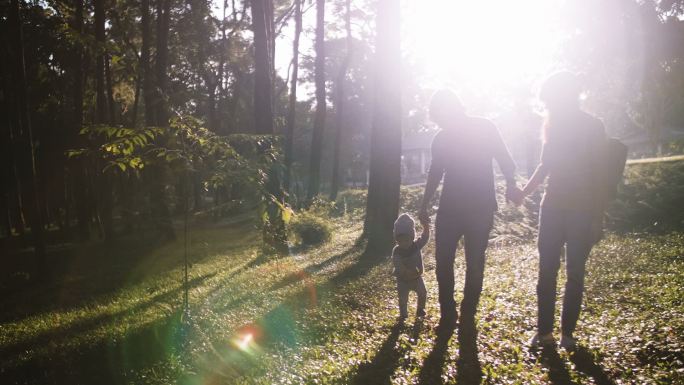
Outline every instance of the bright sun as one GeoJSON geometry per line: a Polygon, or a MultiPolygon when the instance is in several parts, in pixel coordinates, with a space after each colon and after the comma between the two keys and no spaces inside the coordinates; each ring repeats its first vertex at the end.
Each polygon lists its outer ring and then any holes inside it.
{"type": "Polygon", "coordinates": [[[404,3],[403,19],[404,47],[411,61],[424,69],[427,77],[424,81],[436,85],[467,82],[483,87],[493,87],[546,73],[552,66],[553,53],[559,42],[553,27],[553,19],[560,0],[492,0],[488,1],[422,0],[404,3]]]}

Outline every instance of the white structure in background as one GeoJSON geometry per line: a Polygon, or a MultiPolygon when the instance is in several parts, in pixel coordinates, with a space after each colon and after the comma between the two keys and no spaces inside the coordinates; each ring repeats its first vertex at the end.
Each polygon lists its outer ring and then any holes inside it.
{"type": "Polygon", "coordinates": [[[436,130],[428,131],[414,132],[405,134],[402,140],[401,180],[403,184],[409,184],[422,183],[426,181],[428,169],[430,164],[431,156],[431,144],[434,137],[437,132],[436,130]]]}

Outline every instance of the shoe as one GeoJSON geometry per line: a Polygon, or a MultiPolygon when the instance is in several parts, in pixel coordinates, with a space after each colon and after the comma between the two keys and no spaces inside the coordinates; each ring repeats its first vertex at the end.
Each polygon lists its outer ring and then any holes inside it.
{"type": "Polygon", "coordinates": [[[576,349],[577,345],[577,339],[571,336],[563,335],[561,337],[560,343],[560,347],[564,348],[566,350],[572,350],[576,349]]]}
{"type": "Polygon", "coordinates": [[[529,347],[536,349],[540,347],[550,347],[555,345],[555,340],[551,332],[542,336],[537,332],[532,338],[529,343],[529,347]]]}
{"type": "Polygon", "coordinates": [[[426,313],[424,309],[418,309],[416,313],[416,318],[421,318],[426,316],[426,313]]]}
{"type": "Polygon", "coordinates": [[[440,317],[440,320],[438,326],[439,329],[444,329],[449,328],[453,329],[456,325],[458,320],[458,313],[454,308],[453,312],[448,312],[444,314],[440,317]]]}

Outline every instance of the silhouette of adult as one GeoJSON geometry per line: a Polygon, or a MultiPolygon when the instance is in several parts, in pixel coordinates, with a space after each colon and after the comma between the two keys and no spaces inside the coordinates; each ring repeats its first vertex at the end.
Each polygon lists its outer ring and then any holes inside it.
{"type": "Polygon", "coordinates": [[[600,201],[595,195],[599,174],[597,170],[605,138],[604,126],[599,120],[581,110],[579,105],[580,85],[575,75],[564,70],[547,77],[541,88],[539,98],[544,104],[548,113],[543,128],[543,143],[540,163],[520,195],[513,199],[517,204],[521,203],[524,196],[532,192],[548,177],[539,217],[538,251],[540,260],[537,290],[538,300],[538,333],[530,340],[531,345],[554,345],[553,330],[557,278],[562,250],[566,245],[566,267],[567,275],[561,320],[561,347],[574,348],[576,344],[573,334],[579,317],[584,287],[585,264],[593,243],[593,227],[596,213],[601,212],[600,201]]]}
{"type": "Polygon", "coordinates": [[[460,100],[452,91],[444,89],[436,92],[432,98],[429,109],[430,117],[441,129],[432,140],[432,158],[422,203],[418,215],[420,219],[428,217],[428,206],[444,176],[444,181],[435,222],[436,262],[436,275],[438,283],[441,318],[439,326],[454,325],[458,317],[454,295],[454,262],[457,245],[463,236],[465,245],[466,273],[461,313],[465,316],[471,316],[475,314],[482,288],[486,250],[495,212],[497,208],[492,160],[496,160],[507,181],[507,195],[516,199],[520,191],[516,186],[514,177],[515,165],[495,125],[487,119],[467,115],[460,100]]]}

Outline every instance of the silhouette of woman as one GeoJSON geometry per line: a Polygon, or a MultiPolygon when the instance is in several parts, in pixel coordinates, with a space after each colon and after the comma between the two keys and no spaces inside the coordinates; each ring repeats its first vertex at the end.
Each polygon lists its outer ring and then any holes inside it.
{"type": "Polygon", "coordinates": [[[595,213],[599,210],[594,194],[597,175],[595,171],[605,137],[604,125],[599,120],[580,109],[579,100],[581,89],[578,79],[574,74],[565,71],[556,73],[547,78],[541,88],[539,95],[547,110],[547,117],[543,127],[543,143],[541,161],[516,203],[521,203],[524,196],[532,192],[548,177],[547,184],[540,208],[538,241],[539,259],[539,272],[537,288],[538,302],[538,316],[537,333],[529,343],[534,346],[555,344],[553,333],[556,285],[562,250],[566,246],[566,279],[561,322],[561,346],[568,349],[574,348],[577,342],[573,335],[579,317],[584,288],[585,265],[592,246],[592,224],[595,213]]]}

